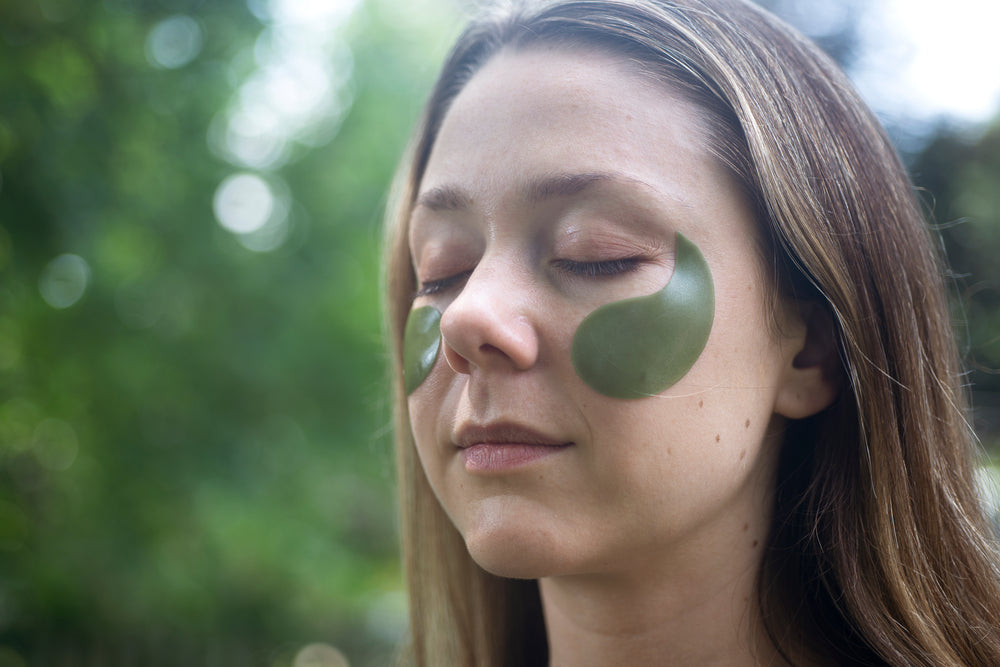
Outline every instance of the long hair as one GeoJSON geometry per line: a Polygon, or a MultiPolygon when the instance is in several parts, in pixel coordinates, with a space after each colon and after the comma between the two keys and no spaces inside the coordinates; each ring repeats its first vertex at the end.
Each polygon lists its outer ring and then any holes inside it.
{"type": "Polygon", "coordinates": [[[1000,572],[995,544],[974,486],[975,439],[968,424],[960,361],[952,335],[941,260],[908,176],[882,128],[835,65],[810,42],[767,13],[742,0],[545,0],[492,11],[469,25],[446,61],[400,173],[388,217],[387,275],[387,326],[394,369],[398,466],[403,554],[411,604],[410,662],[420,665],[542,665],[547,659],[543,619],[536,584],[498,578],[477,567],[432,492],[416,456],[402,384],[402,332],[416,289],[405,233],[414,199],[443,118],[466,82],[501,48],[516,49],[539,43],[587,47],[625,55],[637,69],[695,102],[709,123],[710,149],[754,201],[768,265],[782,294],[828,311],[839,350],[843,385],[840,398],[826,411],[789,425],[781,453],[772,526],[757,583],[759,609],[769,637],[790,662],[877,665],[1000,665],[1000,572]]]}

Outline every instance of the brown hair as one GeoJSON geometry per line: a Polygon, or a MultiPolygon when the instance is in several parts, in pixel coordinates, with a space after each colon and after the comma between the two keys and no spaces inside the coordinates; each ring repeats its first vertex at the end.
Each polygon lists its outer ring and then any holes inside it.
{"type": "Polygon", "coordinates": [[[841,399],[817,416],[790,424],[782,450],[771,534],[758,580],[758,601],[769,635],[788,660],[826,664],[959,665],[1000,664],[1000,570],[994,543],[974,486],[975,439],[967,423],[960,363],[952,337],[941,263],[907,175],[881,127],[834,64],[812,44],[769,14],[742,0],[557,0],[527,4],[487,14],[467,27],[445,63],[399,177],[388,220],[387,321],[394,371],[403,552],[411,603],[411,660],[419,665],[544,665],[547,659],[541,608],[535,583],[500,579],[478,568],[432,492],[416,457],[402,385],[402,332],[416,286],[406,243],[406,226],[430,152],[451,102],[480,67],[501,49],[540,43],[587,46],[626,55],[637,68],[685,95],[706,113],[713,151],[753,198],[778,286],[786,295],[816,303],[831,314],[845,378],[841,399]]]}

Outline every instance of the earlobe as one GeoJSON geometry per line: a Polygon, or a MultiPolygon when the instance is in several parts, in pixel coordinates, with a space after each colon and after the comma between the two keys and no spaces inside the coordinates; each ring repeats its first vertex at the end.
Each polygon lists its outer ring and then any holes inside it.
{"type": "Polygon", "coordinates": [[[775,412],[789,419],[802,419],[821,412],[833,403],[840,391],[841,376],[834,321],[826,307],[817,303],[807,303],[800,307],[800,333],[788,340],[789,352],[785,358],[782,381],[775,401],[775,412]]]}

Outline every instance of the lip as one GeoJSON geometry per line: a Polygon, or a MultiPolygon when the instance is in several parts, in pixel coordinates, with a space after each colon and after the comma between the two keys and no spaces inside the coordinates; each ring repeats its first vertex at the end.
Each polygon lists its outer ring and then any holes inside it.
{"type": "Polygon", "coordinates": [[[484,425],[466,424],[457,430],[454,439],[467,471],[482,473],[496,473],[520,468],[565,450],[574,443],[550,436],[526,426],[508,422],[497,422],[484,425]]]}

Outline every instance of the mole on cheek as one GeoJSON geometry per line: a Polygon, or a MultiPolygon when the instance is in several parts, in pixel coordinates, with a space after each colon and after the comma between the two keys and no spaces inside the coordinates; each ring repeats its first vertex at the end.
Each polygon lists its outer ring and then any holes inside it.
{"type": "Polygon", "coordinates": [[[595,391],[613,398],[633,399],[653,396],[667,389],[687,374],[704,349],[713,323],[715,303],[713,280],[708,265],[699,249],[681,234],[677,233],[674,271],[666,286],[654,294],[622,300],[599,307],[584,319],[575,333],[571,350],[571,360],[578,375],[595,391]]]}

